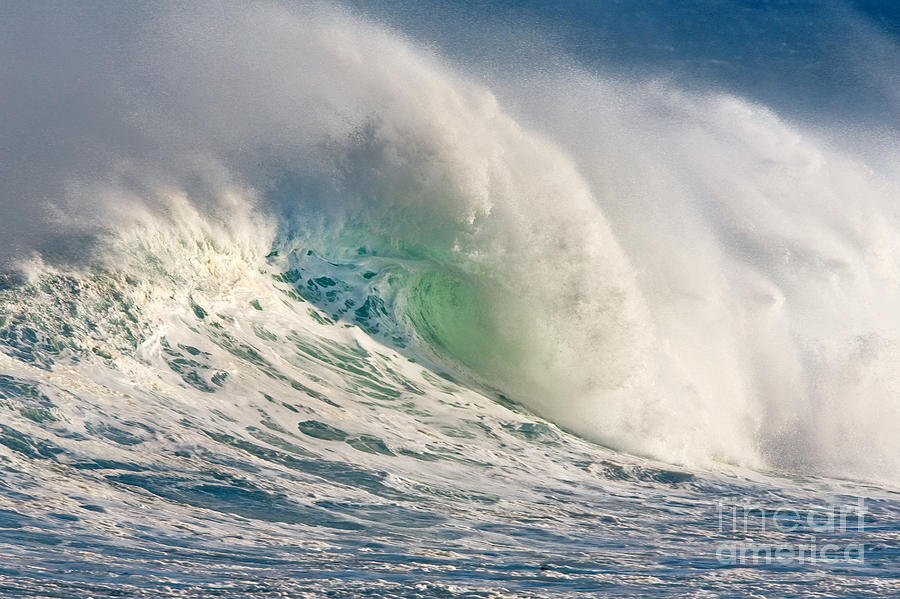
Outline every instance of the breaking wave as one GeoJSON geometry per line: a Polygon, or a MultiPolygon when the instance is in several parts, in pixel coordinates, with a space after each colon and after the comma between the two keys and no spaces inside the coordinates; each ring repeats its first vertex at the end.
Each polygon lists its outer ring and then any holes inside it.
{"type": "MultiPolygon", "coordinates": [[[[726,92],[680,88],[677,82],[616,77],[576,68],[533,74],[527,85],[472,73],[386,27],[333,7],[257,4],[213,10],[157,8],[121,20],[114,53],[106,51],[108,16],[72,11],[59,40],[21,39],[24,48],[47,45],[24,63],[30,69],[68,68],[69,102],[57,110],[39,81],[22,92],[36,107],[26,111],[36,145],[52,135],[60,144],[8,177],[7,190],[39,224],[4,245],[10,267],[2,297],[2,342],[6,367],[68,372],[67,388],[182,385],[207,393],[240,384],[245,367],[327,399],[323,373],[283,375],[273,363],[285,331],[297,347],[327,337],[344,353],[364,336],[482,395],[521,406],[579,435],[621,451],[704,468],[728,463],[878,480],[897,480],[899,282],[898,175],[883,158],[891,146],[861,135],[846,142],[843,128],[792,122],[763,105],[726,92]],[[58,59],[71,46],[94,61],[64,65],[58,59]]],[[[22,19],[18,36],[27,38],[42,22],[22,19]]]]}

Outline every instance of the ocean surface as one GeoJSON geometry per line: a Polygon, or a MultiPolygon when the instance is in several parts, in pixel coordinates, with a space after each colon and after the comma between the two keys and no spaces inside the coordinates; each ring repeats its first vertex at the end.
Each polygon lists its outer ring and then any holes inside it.
{"type": "Polygon", "coordinates": [[[893,2],[738,1],[384,3],[348,1],[128,5],[48,2],[0,3],[0,597],[506,598],[609,597],[900,597],[900,10],[893,2]]]}

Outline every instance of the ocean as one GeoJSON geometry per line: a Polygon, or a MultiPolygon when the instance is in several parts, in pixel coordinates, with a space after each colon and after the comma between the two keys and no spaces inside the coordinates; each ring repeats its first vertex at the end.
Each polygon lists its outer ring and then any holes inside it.
{"type": "Polygon", "coordinates": [[[703,0],[697,2],[356,2],[0,3],[0,597],[556,598],[561,597],[900,597],[900,22],[893,2],[703,0]]]}

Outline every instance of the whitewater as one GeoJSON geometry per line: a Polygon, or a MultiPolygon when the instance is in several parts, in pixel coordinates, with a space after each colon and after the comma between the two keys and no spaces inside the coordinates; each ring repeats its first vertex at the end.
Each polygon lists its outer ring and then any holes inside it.
{"type": "Polygon", "coordinates": [[[437,36],[414,6],[395,13],[368,4],[251,2],[195,6],[9,5],[0,8],[0,457],[0,594],[12,597],[869,597],[900,596],[900,211],[898,42],[848,5],[812,13],[829,32],[845,27],[888,62],[850,63],[873,82],[841,117],[808,108],[785,82],[782,96],[576,55],[546,31],[505,26],[499,8],[481,23],[451,26],[437,36]]]}

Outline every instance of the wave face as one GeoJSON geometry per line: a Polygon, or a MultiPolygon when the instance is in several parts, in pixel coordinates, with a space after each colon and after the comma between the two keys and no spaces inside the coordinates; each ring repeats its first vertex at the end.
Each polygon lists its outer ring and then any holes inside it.
{"type": "MultiPolygon", "coordinates": [[[[714,546],[695,539],[729,540],[714,506],[746,496],[792,508],[866,498],[881,535],[891,535],[898,508],[891,488],[900,481],[900,311],[900,182],[895,129],[794,109],[764,90],[754,97],[734,83],[642,75],[542,46],[510,59],[520,44],[512,34],[473,60],[475,32],[446,34],[442,53],[416,41],[428,28],[398,32],[416,12],[370,17],[366,8],[255,3],[186,8],[5,7],[0,85],[21,93],[0,101],[2,156],[5,273],[0,282],[0,539],[7,559],[0,581],[4,593],[270,596],[306,591],[316,596],[566,596],[587,590],[624,596],[681,594],[685,584],[676,571],[691,570],[696,588],[730,591],[714,546]]],[[[749,571],[742,592],[788,593],[798,575],[816,592],[881,593],[891,545],[843,531],[839,541],[872,543],[865,565],[833,563],[749,571]]],[[[828,16],[888,55],[897,43],[848,8],[828,16]]],[[[769,533],[782,544],[806,539],[797,529],[769,533]]],[[[896,92],[886,70],[877,89],[896,92]]]]}

